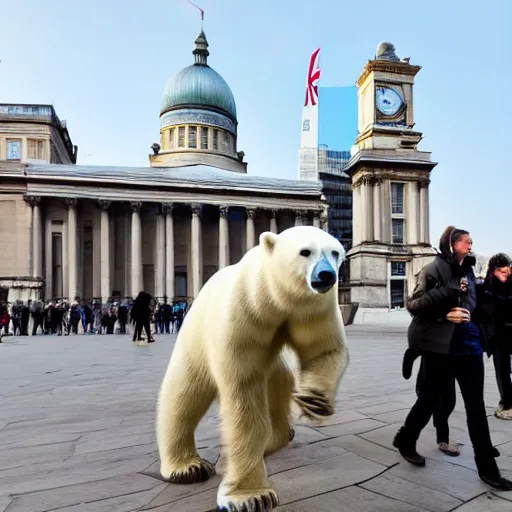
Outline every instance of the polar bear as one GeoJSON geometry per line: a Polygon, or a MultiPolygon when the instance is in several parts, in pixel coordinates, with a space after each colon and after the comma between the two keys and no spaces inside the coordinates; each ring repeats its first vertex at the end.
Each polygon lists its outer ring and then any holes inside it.
{"type": "Polygon", "coordinates": [[[159,393],[156,429],[162,479],[176,483],[189,483],[207,480],[215,471],[214,466],[197,454],[194,438],[195,429],[215,398],[220,402],[222,453],[226,468],[217,496],[218,511],[272,510],[278,503],[277,495],[269,484],[263,456],[285,447],[294,435],[289,421],[292,398],[307,417],[317,419],[334,414],[334,394],[348,363],[344,326],[338,304],[337,285],[339,268],[346,255],[343,247],[333,236],[315,227],[298,225],[279,234],[264,231],[259,238],[259,245],[249,250],[239,262],[218,271],[202,288],[183,322],[159,393]],[[294,378],[281,355],[285,345],[294,351],[300,363],[300,381],[294,386],[294,378]]]}

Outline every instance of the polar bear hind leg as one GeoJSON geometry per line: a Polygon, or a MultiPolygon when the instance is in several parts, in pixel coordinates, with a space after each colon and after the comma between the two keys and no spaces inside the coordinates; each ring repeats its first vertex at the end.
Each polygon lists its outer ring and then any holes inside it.
{"type": "Polygon", "coordinates": [[[204,369],[192,369],[182,357],[178,364],[173,364],[163,381],[159,396],[157,422],[157,440],[161,464],[160,472],[163,479],[170,482],[184,484],[199,482],[207,480],[215,474],[214,466],[209,462],[199,457],[195,446],[194,433],[199,422],[207,411],[216,396],[216,388],[213,381],[204,369]]]}
{"type": "Polygon", "coordinates": [[[229,512],[264,511],[272,510],[278,503],[277,495],[269,483],[264,458],[271,434],[271,420],[269,412],[268,391],[266,383],[266,376],[254,361],[265,359],[258,354],[254,355],[239,366],[244,368],[244,372],[236,374],[229,370],[230,366],[226,366],[224,371],[220,373],[222,381],[218,386],[220,394],[220,415],[222,419],[223,454],[225,458],[225,472],[217,494],[217,510],[229,512]]]}
{"type": "Polygon", "coordinates": [[[267,388],[268,392],[268,399],[272,432],[266,448],[265,454],[268,455],[277,451],[286,446],[292,441],[295,434],[290,422],[291,420],[291,413],[290,409],[292,392],[294,385],[294,379],[293,375],[280,355],[275,362],[268,380],[267,388]]]}

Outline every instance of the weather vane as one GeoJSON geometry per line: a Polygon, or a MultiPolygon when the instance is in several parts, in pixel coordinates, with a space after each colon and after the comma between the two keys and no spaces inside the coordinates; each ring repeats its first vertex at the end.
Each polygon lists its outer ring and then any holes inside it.
{"type": "Polygon", "coordinates": [[[204,10],[190,0],[187,0],[191,5],[200,11],[201,15],[201,29],[203,29],[204,17],[204,10]]]}

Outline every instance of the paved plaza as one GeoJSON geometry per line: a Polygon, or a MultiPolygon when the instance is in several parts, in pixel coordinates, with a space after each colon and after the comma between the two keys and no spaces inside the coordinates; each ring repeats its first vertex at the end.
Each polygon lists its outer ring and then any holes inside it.
{"type": "MultiPolygon", "coordinates": [[[[151,476],[158,471],[154,424],[156,396],[174,343],[174,336],[158,336],[156,344],[133,346],[128,336],[83,336],[5,337],[0,350],[0,512],[121,512],[142,511],[165,512],[203,512],[214,510],[218,476],[205,483],[186,486],[167,484],[151,476]]],[[[323,427],[296,425],[296,437],[290,447],[266,459],[270,479],[280,498],[282,512],[387,512],[439,511],[492,512],[512,510],[512,493],[492,492],[477,476],[466,428],[461,397],[451,418],[452,438],[463,443],[461,457],[449,458],[437,450],[433,428],[429,426],[420,438],[419,451],[428,457],[426,468],[416,468],[401,460],[391,445],[392,438],[414,400],[414,381],[405,381],[401,376],[401,360],[405,344],[405,328],[349,326],[347,331],[352,361],[338,393],[336,415],[323,427]]],[[[214,406],[197,431],[199,452],[207,459],[215,462],[219,451],[218,411],[214,406]]],[[[490,422],[494,441],[503,455],[497,460],[508,476],[512,476],[512,424],[491,417],[490,422]]],[[[487,360],[487,401],[490,416],[498,398],[492,367],[487,360]]]]}

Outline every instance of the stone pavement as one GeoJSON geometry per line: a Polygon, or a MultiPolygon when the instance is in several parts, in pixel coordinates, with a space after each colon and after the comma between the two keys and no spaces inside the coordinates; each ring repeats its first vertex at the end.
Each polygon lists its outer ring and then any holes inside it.
{"type": "MultiPolygon", "coordinates": [[[[165,512],[205,512],[214,509],[219,476],[205,483],[187,486],[166,484],[150,476],[158,469],[154,429],[155,403],[159,385],[167,365],[175,338],[161,335],[155,344],[135,347],[127,336],[39,337],[5,338],[0,347],[0,512],[121,512],[142,511],[165,512]]],[[[437,450],[433,429],[428,426],[421,438],[419,448],[428,458],[426,468],[415,468],[402,461],[391,447],[392,438],[414,400],[414,380],[404,381],[400,375],[405,336],[405,328],[349,326],[347,331],[352,361],[339,390],[336,415],[324,427],[296,426],[296,437],[291,446],[267,459],[270,478],[281,500],[280,512],[385,511],[396,512],[428,511],[495,512],[512,510],[512,493],[492,492],[478,479],[467,434],[461,398],[451,419],[452,437],[464,444],[460,458],[449,458],[437,450]]],[[[215,461],[218,455],[219,438],[217,413],[214,407],[197,430],[198,448],[205,458],[215,461]]],[[[502,453],[498,463],[511,477],[512,465],[512,424],[490,417],[493,439],[502,453]]],[[[490,416],[498,399],[491,364],[487,361],[487,399],[490,416]]]]}

